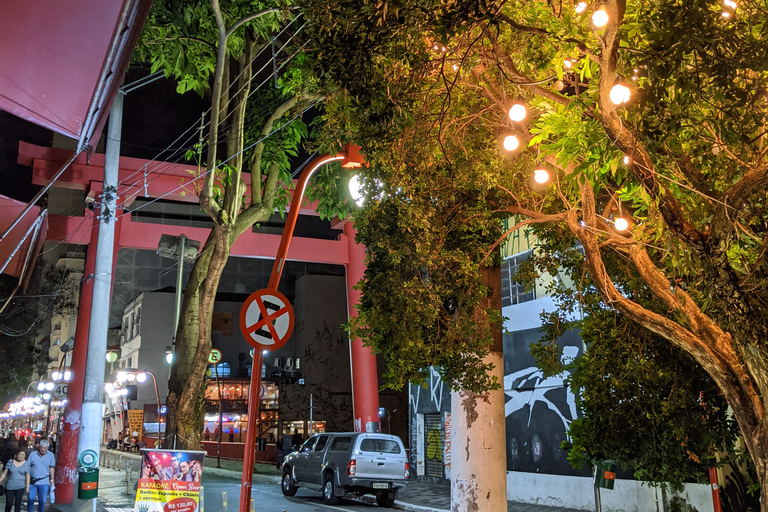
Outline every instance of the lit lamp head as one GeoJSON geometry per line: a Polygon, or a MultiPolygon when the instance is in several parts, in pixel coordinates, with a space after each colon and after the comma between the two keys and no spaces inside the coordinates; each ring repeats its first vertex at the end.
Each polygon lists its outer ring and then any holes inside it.
{"type": "Polygon", "coordinates": [[[170,365],[173,363],[174,356],[172,348],[169,346],[166,347],[166,352],[165,359],[167,364],[170,365]]]}
{"type": "Polygon", "coordinates": [[[628,229],[629,225],[628,221],[624,218],[623,217],[619,217],[615,219],[614,224],[616,230],[619,231],[625,231],[628,229]]]}
{"type": "Polygon", "coordinates": [[[507,135],[503,140],[503,147],[508,151],[512,151],[517,150],[520,144],[519,140],[516,135],[507,135]]]}
{"type": "Polygon", "coordinates": [[[609,20],[608,14],[602,6],[599,10],[594,11],[592,18],[592,23],[597,27],[602,27],[606,26],[609,20]]]}
{"type": "Polygon", "coordinates": [[[534,172],[534,181],[536,181],[536,183],[542,184],[546,183],[549,179],[549,174],[547,170],[543,169],[536,169],[534,172]]]}
{"type": "Polygon", "coordinates": [[[610,101],[616,105],[620,105],[626,103],[630,100],[631,94],[630,89],[623,82],[620,78],[617,79],[610,92],[610,101]]]}
{"type": "Polygon", "coordinates": [[[44,391],[45,389],[45,383],[41,381],[42,382],[38,382],[37,386],[37,390],[40,392],[44,391]]]}
{"type": "Polygon", "coordinates": [[[342,167],[347,169],[360,168],[364,164],[364,159],[360,152],[361,147],[354,144],[348,143],[343,147],[344,158],[342,161],[342,167]]]}
{"type": "Polygon", "coordinates": [[[355,202],[358,207],[362,206],[364,202],[364,196],[362,192],[362,184],[359,175],[355,174],[349,180],[348,186],[350,194],[352,198],[355,202]]]}
{"type": "Polygon", "coordinates": [[[512,121],[519,122],[523,121],[527,116],[527,110],[525,105],[520,101],[516,101],[512,106],[509,111],[509,116],[512,121]]]}
{"type": "Polygon", "coordinates": [[[55,388],[55,384],[52,382],[46,382],[45,385],[45,390],[47,391],[51,391],[55,388]]]}
{"type": "Polygon", "coordinates": [[[106,353],[106,361],[110,363],[114,363],[117,360],[118,356],[117,352],[113,351],[111,351],[106,353]]]}
{"type": "Polygon", "coordinates": [[[142,383],[146,381],[147,379],[147,374],[145,373],[138,373],[136,376],[136,381],[140,383],[142,383]]]}
{"type": "Polygon", "coordinates": [[[116,374],[116,378],[117,382],[122,383],[127,381],[128,379],[128,375],[124,372],[119,372],[116,374]]]}

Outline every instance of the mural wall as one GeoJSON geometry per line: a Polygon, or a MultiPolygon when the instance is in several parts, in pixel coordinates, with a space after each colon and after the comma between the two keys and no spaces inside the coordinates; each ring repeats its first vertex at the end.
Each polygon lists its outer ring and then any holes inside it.
{"type": "MultiPolygon", "coordinates": [[[[588,475],[588,470],[576,471],[570,467],[564,450],[560,448],[562,442],[567,439],[566,430],[577,414],[574,391],[565,383],[567,373],[546,377],[536,366],[535,361],[530,354],[529,345],[537,341],[541,335],[540,329],[529,329],[504,334],[504,381],[507,451],[507,471],[517,471],[564,475],[588,475]]],[[[582,343],[578,333],[570,331],[557,341],[563,348],[563,359],[566,363],[581,354],[582,343]]]]}

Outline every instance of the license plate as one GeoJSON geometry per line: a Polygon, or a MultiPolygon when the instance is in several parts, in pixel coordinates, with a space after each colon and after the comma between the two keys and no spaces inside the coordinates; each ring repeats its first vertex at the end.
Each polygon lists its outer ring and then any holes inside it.
{"type": "Polygon", "coordinates": [[[387,483],[373,483],[372,486],[373,489],[387,489],[389,488],[389,484],[387,483]]]}

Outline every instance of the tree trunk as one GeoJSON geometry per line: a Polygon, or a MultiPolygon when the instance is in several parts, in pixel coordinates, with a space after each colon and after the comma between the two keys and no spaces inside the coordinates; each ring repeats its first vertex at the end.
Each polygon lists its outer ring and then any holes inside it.
{"type": "Polygon", "coordinates": [[[211,318],[219,282],[230,251],[229,231],[227,227],[215,224],[202,251],[193,268],[187,283],[179,327],[175,344],[175,356],[169,381],[169,392],[167,404],[167,422],[164,448],[173,448],[174,444],[177,449],[200,449],[204,410],[204,387],[206,383],[206,370],[211,347],[211,318]]]}
{"type": "MultiPolygon", "coordinates": [[[[481,393],[473,393],[465,390],[451,391],[451,512],[478,512],[507,510],[506,471],[506,439],[504,405],[504,392],[502,388],[481,393]]],[[[483,279],[493,293],[478,309],[476,316],[478,323],[489,323],[483,311],[489,309],[501,311],[500,276],[500,266],[481,269],[483,279]]],[[[494,364],[493,374],[499,384],[503,383],[503,346],[501,325],[490,325],[494,338],[490,351],[484,362],[494,364]]]]}

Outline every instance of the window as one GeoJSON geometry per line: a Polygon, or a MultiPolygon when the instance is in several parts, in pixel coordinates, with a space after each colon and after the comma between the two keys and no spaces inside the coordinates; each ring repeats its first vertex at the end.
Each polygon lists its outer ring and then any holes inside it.
{"type": "Polygon", "coordinates": [[[216,377],[216,372],[218,372],[218,377],[231,377],[231,367],[229,362],[224,362],[216,365],[209,365],[208,368],[212,377],[216,377]]]}
{"type": "Polygon", "coordinates": [[[317,452],[322,451],[325,447],[329,438],[329,436],[325,435],[319,437],[316,445],[315,450],[317,452]]]}
{"type": "Polygon", "coordinates": [[[308,439],[302,446],[300,451],[306,453],[311,452],[317,440],[316,436],[312,438],[308,439]]]}
{"type": "Polygon", "coordinates": [[[501,273],[501,280],[502,306],[508,306],[530,301],[536,300],[535,287],[528,292],[524,285],[516,281],[515,278],[521,264],[528,259],[530,255],[530,251],[505,259],[502,264],[501,273]]]}
{"type": "Polygon", "coordinates": [[[333,441],[331,445],[330,450],[339,451],[345,451],[349,449],[351,442],[351,437],[336,437],[333,441]]]}
{"type": "Polygon", "coordinates": [[[123,316],[121,333],[122,343],[127,342],[130,337],[130,321],[131,315],[130,314],[123,316]]]}
{"type": "Polygon", "coordinates": [[[388,453],[397,454],[401,452],[399,444],[396,441],[384,439],[378,439],[366,438],[361,443],[360,447],[361,451],[368,452],[388,453]]]}
{"type": "Polygon", "coordinates": [[[141,312],[141,308],[137,307],[133,314],[133,326],[132,332],[131,339],[139,335],[140,334],[141,312]]]}

